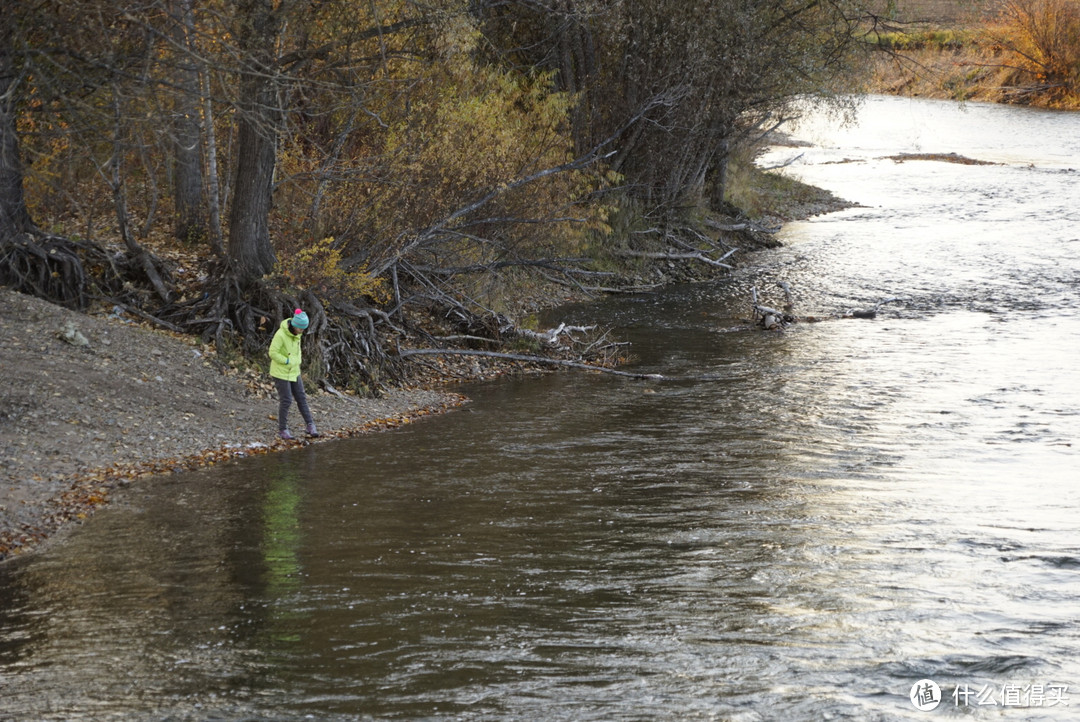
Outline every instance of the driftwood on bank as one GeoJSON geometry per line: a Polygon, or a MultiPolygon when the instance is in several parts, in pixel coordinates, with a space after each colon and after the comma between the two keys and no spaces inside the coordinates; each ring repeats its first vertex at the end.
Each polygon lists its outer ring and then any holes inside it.
{"type": "Polygon", "coordinates": [[[183,329],[176,325],[158,318],[136,306],[114,301],[114,309],[118,309],[160,327],[173,332],[182,333],[183,329]]]}
{"type": "Polygon", "coordinates": [[[749,221],[732,224],[722,224],[710,219],[706,219],[705,224],[715,230],[727,232],[751,231],[770,234],[774,234],[780,231],[781,226],[769,227],[763,226],[749,221]]]}
{"type": "Polygon", "coordinates": [[[544,332],[533,331],[529,329],[519,328],[514,329],[517,334],[544,343],[544,344],[554,346],[559,344],[559,336],[565,333],[569,335],[576,332],[584,333],[596,329],[596,325],[588,326],[568,326],[562,322],[557,328],[544,332]]]}
{"type": "MultiPolygon", "coordinates": [[[[708,252],[682,240],[675,236],[669,234],[668,241],[674,245],[679,247],[692,254],[699,254],[705,257],[699,259],[715,266],[725,268],[731,270],[733,267],[723,262],[736,253],[740,249],[723,244],[724,248],[727,249],[720,258],[712,259],[707,256],[708,252]]],[[[696,234],[703,242],[715,249],[722,250],[717,243],[702,234],[696,234]]],[[[693,229],[688,229],[688,232],[694,232],[693,229]]]]}
{"type": "Polygon", "coordinates": [[[540,364],[576,368],[634,379],[674,383],[683,382],[697,383],[702,382],[721,382],[729,380],[728,376],[717,374],[709,374],[674,376],[655,373],[636,373],[580,362],[523,354],[515,354],[491,352],[476,350],[450,349],[401,349],[398,354],[403,358],[420,355],[444,355],[477,356],[536,363],[540,364]]]}
{"type": "MultiPolygon", "coordinates": [[[[759,293],[757,287],[751,287],[751,304],[754,324],[766,330],[780,330],[792,324],[800,321],[815,322],[826,320],[826,317],[808,316],[799,316],[795,314],[794,301],[789,283],[781,281],[776,284],[783,289],[785,296],[785,304],[782,311],[759,303],[759,293]]],[[[831,317],[838,319],[848,318],[865,319],[874,319],[882,306],[887,304],[905,300],[900,297],[890,297],[879,300],[871,309],[859,309],[831,317]]]]}
{"type": "MultiPolygon", "coordinates": [[[[617,251],[614,255],[626,257],[638,257],[665,260],[697,260],[713,266],[728,269],[733,269],[733,266],[710,258],[703,252],[662,252],[632,251],[626,250],[624,251],[617,251]]],[[[732,252],[728,252],[724,257],[726,258],[732,252]]]]}
{"type": "MultiPolygon", "coordinates": [[[[655,227],[634,231],[633,235],[657,236],[660,240],[660,245],[666,245],[668,250],[659,251],[626,249],[613,251],[614,256],[674,261],[697,261],[713,267],[732,271],[735,267],[724,262],[740,249],[727,244],[722,238],[715,239],[690,225],[666,228],[655,227]]],[[[741,225],[735,230],[747,228],[747,225],[741,225]]],[[[713,227],[726,228],[718,226],[713,222],[713,227]]]]}
{"type": "Polygon", "coordinates": [[[532,355],[505,353],[476,350],[442,349],[400,349],[398,355],[403,358],[420,355],[449,355],[485,357],[550,365],[562,366],[582,369],[637,379],[664,379],[664,375],[656,374],[638,373],[623,371],[581,362],[532,355]]]}
{"type": "Polygon", "coordinates": [[[605,287],[597,286],[583,287],[584,290],[596,293],[614,294],[634,294],[645,293],[654,290],[664,285],[660,283],[652,284],[629,286],[620,288],[614,287],[605,287]]]}

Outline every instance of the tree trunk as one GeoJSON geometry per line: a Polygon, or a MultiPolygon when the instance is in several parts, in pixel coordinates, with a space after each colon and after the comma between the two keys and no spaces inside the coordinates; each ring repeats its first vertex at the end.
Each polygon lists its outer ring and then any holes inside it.
{"type": "Polygon", "coordinates": [[[209,208],[209,242],[212,251],[217,258],[225,258],[225,252],[222,235],[221,212],[222,201],[219,186],[219,173],[218,169],[216,132],[214,121],[213,105],[210,93],[209,68],[204,67],[200,75],[200,83],[202,91],[204,134],[206,141],[207,165],[207,189],[209,208]]]}
{"type": "Polygon", "coordinates": [[[24,175],[20,157],[20,148],[15,121],[16,107],[15,101],[17,77],[16,66],[14,60],[15,22],[13,8],[0,12],[0,241],[9,239],[20,233],[33,230],[34,226],[25,203],[23,184],[24,175]]]}
{"type": "Polygon", "coordinates": [[[711,170],[710,197],[710,207],[717,211],[725,208],[728,176],[728,168],[730,156],[730,144],[726,137],[721,143],[716,155],[715,161],[711,170]]]}
{"type": "Polygon", "coordinates": [[[151,256],[137,241],[131,231],[129,214],[127,209],[126,186],[122,169],[122,160],[124,156],[124,148],[122,140],[124,117],[121,111],[121,100],[118,86],[113,84],[114,121],[113,142],[113,155],[110,162],[111,172],[109,183],[112,189],[117,223],[121,237],[128,251],[128,256],[138,263],[163,302],[167,303],[171,302],[171,294],[156,267],[151,256]]]}
{"type": "Polygon", "coordinates": [[[176,103],[173,129],[175,142],[174,188],[175,208],[175,237],[183,243],[199,243],[207,238],[206,213],[203,194],[203,178],[200,147],[199,99],[200,92],[196,55],[193,51],[194,19],[192,0],[175,0],[174,15],[179,20],[174,26],[177,47],[184,48],[177,56],[176,103]]]}
{"type": "Polygon", "coordinates": [[[244,54],[240,82],[240,111],[238,117],[238,141],[234,197],[230,212],[228,254],[234,270],[242,280],[249,281],[262,277],[273,269],[276,259],[269,235],[269,221],[278,129],[281,113],[275,91],[273,53],[279,26],[279,20],[269,0],[244,0],[237,4],[238,44],[244,54]]]}

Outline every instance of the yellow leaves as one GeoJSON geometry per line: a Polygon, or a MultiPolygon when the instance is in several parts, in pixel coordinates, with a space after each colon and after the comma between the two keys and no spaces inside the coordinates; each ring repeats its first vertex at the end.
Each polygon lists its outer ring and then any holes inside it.
{"type": "Polygon", "coordinates": [[[386,280],[368,274],[366,264],[350,270],[343,267],[341,250],[336,246],[334,237],[327,237],[288,255],[285,260],[279,262],[277,271],[293,285],[311,290],[321,295],[338,294],[350,300],[369,298],[378,303],[388,302],[390,295],[386,280]]]}
{"type": "MultiPolygon", "coordinates": [[[[559,131],[566,121],[572,98],[553,90],[549,75],[526,76],[475,63],[465,54],[433,69],[434,82],[423,89],[432,93],[413,104],[413,111],[399,122],[388,136],[387,155],[408,161],[397,168],[413,175],[411,186],[424,188],[431,218],[437,217],[447,209],[463,205],[463,199],[485,189],[503,189],[524,175],[564,162],[570,150],[569,139],[559,131]]],[[[545,198],[536,195],[531,199],[535,208],[545,208],[560,194],[565,202],[566,179],[555,179],[533,187],[562,188],[545,198]]]]}
{"type": "Polygon", "coordinates": [[[469,56],[475,49],[481,35],[475,24],[464,13],[452,13],[444,25],[435,46],[448,64],[454,64],[469,56]]]}
{"type": "Polygon", "coordinates": [[[1029,84],[1022,76],[1026,74],[1035,80],[1038,87],[1025,89],[1035,104],[1053,107],[1075,107],[1080,90],[1080,43],[1076,42],[1080,34],[1080,6],[1071,0],[1010,0],[1003,5],[997,22],[987,27],[986,31],[988,39],[995,49],[1006,53],[1008,60],[999,76],[998,82],[1005,86],[1025,86],[1029,84]]]}
{"type": "MultiPolygon", "coordinates": [[[[52,137],[41,146],[38,154],[24,176],[24,189],[27,205],[31,210],[36,212],[47,205],[50,192],[60,178],[69,159],[71,147],[68,137],[62,135],[52,137]]],[[[56,124],[62,129],[62,124],[56,124]]]]}
{"type": "MultiPolygon", "coordinates": [[[[334,109],[322,114],[293,115],[295,132],[281,138],[275,206],[281,210],[275,234],[279,239],[334,235],[349,245],[319,241],[283,258],[280,272],[299,287],[330,286],[374,298],[385,297],[385,284],[358,268],[345,273],[340,267],[341,255],[385,258],[397,252],[420,232],[494,191],[497,197],[476,213],[458,221],[457,228],[470,238],[494,239],[505,249],[534,243],[538,253],[571,248],[586,225],[568,222],[550,225],[501,223],[497,226],[463,227],[480,216],[528,220],[582,215],[566,209],[603,183],[591,171],[555,174],[521,186],[518,180],[566,162],[574,152],[568,129],[575,98],[555,90],[552,74],[520,72],[480,62],[478,28],[458,0],[449,0],[425,11],[430,22],[415,31],[343,42],[351,49],[347,75],[358,83],[350,96],[309,87],[308,106],[334,109]],[[363,64],[377,58],[378,70],[363,64]]],[[[416,13],[416,6],[399,0],[377,0],[354,8],[350,3],[320,8],[310,41],[317,46],[326,38],[338,40],[359,28],[389,26],[416,13]]],[[[440,260],[451,263],[470,241],[458,247],[441,246],[452,253],[440,260]]]]}

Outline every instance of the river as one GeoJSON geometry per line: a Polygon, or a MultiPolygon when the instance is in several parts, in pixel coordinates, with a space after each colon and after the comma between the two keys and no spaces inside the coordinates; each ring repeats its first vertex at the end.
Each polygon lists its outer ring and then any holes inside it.
{"type": "Polygon", "coordinates": [[[127,499],[38,553],[0,567],[0,718],[24,720],[567,720],[1074,719],[1080,712],[1080,389],[1076,376],[1080,350],[1080,114],[871,96],[852,128],[809,122],[795,132],[811,146],[773,149],[763,163],[796,159],[786,170],[861,205],[784,228],[781,247],[723,281],[561,309],[558,321],[610,324],[634,344],[635,368],[685,380],[643,381],[572,371],[470,386],[466,408],[395,431],[173,475],[131,489],[127,499]],[[802,314],[831,317],[890,298],[873,320],[833,319],[770,333],[742,328],[752,286],[779,305],[781,280],[790,284],[802,314]],[[988,164],[892,158],[903,153],[953,153],[988,164]]]}

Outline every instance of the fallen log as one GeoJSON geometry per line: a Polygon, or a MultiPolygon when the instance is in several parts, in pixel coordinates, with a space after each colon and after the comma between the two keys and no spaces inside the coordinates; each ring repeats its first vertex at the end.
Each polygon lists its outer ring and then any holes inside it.
{"type": "Polygon", "coordinates": [[[776,284],[783,289],[785,296],[785,305],[783,311],[759,303],[759,296],[757,287],[751,287],[751,305],[754,323],[768,330],[782,329],[789,325],[800,321],[817,322],[830,318],[837,319],[851,318],[858,319],[874,319],[882,305],[905,300],[901,297],[891,297],[880,299],[871,309],[858,309],[830,317],[798,316],[794,314],[794,300],[790,285],[786,282],[780,281],[776,284]]]}
{"type": "Polygon", "coordinates": [[[766,227],[749,221],[727,225],[719,223],[710,219],[706,219],[705,224],[713,229],[728,232],[736,232],[746,230],[770,234],[776,234],[781,228],[781,226],[770,227],[766,227]]]}
{"type": "Polygon", "coordinates": [[[629,286],[624,288],[608,287],[597,286],[583,287],[584,290],[597,293],[618,294],[636,294],[645,293],[656,289],[664,284],[653,284],[633,286],[629,286]]]}
{"type": "Polygon", "coordinates": [[[703,253],[677,253],[634,251],[616,251],[615,255],[626,257],[637,257],[650,258],[662,260],[697,260],[713,266],[732,270],[734,266],[709,258],[703,253]]]}
{"type": "Polygon", "coordinates": [[[445,355],[476,356],[528,362],[577,368],[631,378],[656,380],[666,378],[662,375],[628,372],[585,363],[559,359],[548,358],[541,356],[483,351],[478,350],[438,349],[399,349],[398,354],[401,358],[419,355],[445,355]]]}
{"type": "Polygon", "coordinates": [[[167,321],[161,319],[135,306],[115,301],[114,307],[151,323],[165,329],[178,333],[184,333],[183,329],[176,325],[167,321]]]}
{"type": "Polygon", "coordinates": [[[533,331],[529,329],[521,328],[505,329],[514,331],[519,335],[553,346],[559,345],[559,336],[564,333],[569,334],[575,332],[586,332],[598,328],[594,325],[590,326],[568,326],[562,322],[557,328],[544,332],[533,331]]]}

